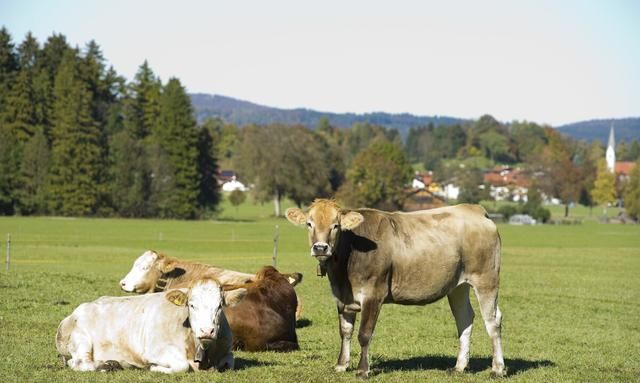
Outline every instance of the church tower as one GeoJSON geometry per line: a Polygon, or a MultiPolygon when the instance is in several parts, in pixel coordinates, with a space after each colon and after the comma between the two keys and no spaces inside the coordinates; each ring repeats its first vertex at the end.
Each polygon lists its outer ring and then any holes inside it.
{"type": "Polygon", "coordinates": [[[609,137],[608,144],[606,151],[606,159],[607,169],[612,173],[614,172],[616,159],[615,158],[615,146],[614,129],[613,125],[611,125],[609,137]]]}

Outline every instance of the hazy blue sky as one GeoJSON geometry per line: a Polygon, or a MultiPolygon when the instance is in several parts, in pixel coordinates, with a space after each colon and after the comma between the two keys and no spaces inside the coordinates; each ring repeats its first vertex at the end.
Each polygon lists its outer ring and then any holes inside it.
{"type": "Polygon", "coordinates": [[[640,1],[547,1],[371,1],[325,0],[313,2],[299,0],[237,1],[72,1],[0,0],[0,23],[8,28],[17,44],[30,29],[41,43],[54,31],[66,35],[70,43],[82,47],[93,38],[102,48],[105,56],[118,72],[130,79],[145,58],[163,81],[177,76],[190,92],[216,93],[283,108],[304,107],[333,112],[364,112],[379,111],[475,118],[488,112],[501,120],[527,120],[554,125],[594,118],[640,116],[640,1]]]}

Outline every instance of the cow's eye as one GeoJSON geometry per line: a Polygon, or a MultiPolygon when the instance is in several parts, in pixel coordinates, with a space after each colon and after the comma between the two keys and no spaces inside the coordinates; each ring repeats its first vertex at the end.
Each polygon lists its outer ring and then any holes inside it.
{"type": "Polygon", "coordinates": [[[339,226],[338,224],[334,224],[331,226],[331,230],[336,230],[339,226]]]}
{"type": "Polygon", "coordinates": [[[192,309],[194,309],[194,305],[193,304],[189,304],[189,308],[192,309]]]}
{"type": "Polygon", "coordinates": [[[312,223],[311,222],[307,222],[307,226],[308,228],[312,228],[312,223]]]}

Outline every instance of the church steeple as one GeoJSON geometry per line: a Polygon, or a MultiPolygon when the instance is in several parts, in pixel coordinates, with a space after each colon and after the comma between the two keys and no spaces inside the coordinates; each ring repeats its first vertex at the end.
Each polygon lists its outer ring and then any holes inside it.
{"type": "Polygon", "coordinates": [[[612,123],[610,130],[608,145],[606,151],[606,158],[607,168],[610,172],[614,173],[616,159],[615,158],[615,143],[614,128],[612,123]]]}

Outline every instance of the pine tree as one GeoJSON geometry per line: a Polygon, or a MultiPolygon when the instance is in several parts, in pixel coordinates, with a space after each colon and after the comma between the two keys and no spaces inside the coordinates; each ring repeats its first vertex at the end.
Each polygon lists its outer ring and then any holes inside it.
{"type": "Polygon", "coordinates": [[[0,124],[0,215],[13,215],[15,211],[17,179],[19,170],[20,152],[20,146],[18,141],[14,134],[5,127],[0,124]]]}
{"type": "Polygon", "coordinates": [[[28,141],[38,128],[37,125],[37,118],[31,78],[31,71],[27,69],[23,69],[18,74],[9,93],[5,99],[5,103],[2,114],[2,119],[7,129],[13,133],[19,141],[24,142],[28,141]]]}
{"type": "Polygon", "coordinates": [[[24,215],[35,214],[42,214],[46,213],[47,192],[46,185],[50,163],[50,150],[46,138],[42,132],[38,130],[29,140],[25,146],[21,165],[18,190],[17,192],[19,212],[24,215]]]}
{"type": "Polygon", "coordinates": [[[200,189],[200,177],[198,173],[198,138],[190,100],[185,90],[177,79],[171,78],[164,88],[161,98],[161,110],[157,128],[151,134],[167,157],[169,163],[174,172],[174,182],[175,189],[170,197],[170,201],[160,201],[161,205],[167,206],[166,214],[172,217],[181,218],[195,218],[197,214],[197,206],[200,189]]]}
{"type": "Polygon", "coordinates": [[[160,80],[153,73],[146,60],[139,69],[135,76],[134,81],[129,87],[130,96],[125,103],[126,127],[130,132],[132,136],[138,139],[142,139],[148,136],[157,127],[160,110],[161,85],[160,80]]]}
{"type": "Polygon", "coordinates": [[[217,160],[213,138],[214,133],[205,126],[202,126],[198,132],[198,172],[200,179],[200,184],[198,198],[198,204],[200,209],[207,210],[213,210],[220,201],[220,194],[219,189],[215,175],[218,169],[217,160]]]}
{"type": "Polygon", "coordinates": [[[40,54],[40,47],[38,42],[31,32],[28,32],[24,40],[18,48],[18,57],[19,65],[21,69],[28,69],[32,70],[36,67],[37,59],[40,54]]]}
{"type": "Polygon", "coordinates": [[[78,69],[78,58],[75,51],[66,51],[55,80],[54,95],[52,136],[51,201],[51,212],[67,215],[86,215],[94,213],[97,205],[99,194],[99,171],[101,151],[99,145],[99,131],[96,123],[91,116],[90,94],[85,85],[81,80],[78,69]]]}
{"type": "Polygon", "coordinates": [[[113,135],[110,140],[110,157],[111,161],[110,174],[110,194],[116,211],[120,216],[129,217],[144,217],[150,214],[148,201],[151,185],[151,175],[145,161],[146,155],[142,140],[135,140],[127,130],[121,130],[113,135]]]}
{"type": "Polygon", "coordinates": [[[11,85],[18,70],[19,69],[17,56],[15,52],[15,48],[11,36],[6,28],[2,27],[0,30],[0,114],[5,104],[5,100],[10,90],[11,85]]]}

